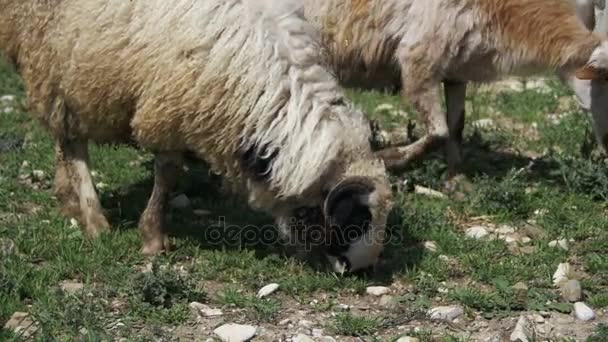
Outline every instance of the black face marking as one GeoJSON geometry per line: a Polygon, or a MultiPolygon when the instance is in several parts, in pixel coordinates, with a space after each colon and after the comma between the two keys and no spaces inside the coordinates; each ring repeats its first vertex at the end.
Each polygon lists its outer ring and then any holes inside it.
{"type": "Polygon", "coordinates": [[[269,155],[267,146],[260,148],[256,145],[254,145],[241,154],[240,158],[243,169],[256,181],[262,182],[270,180],[269,179],[273,161],[275,160],[279,152],[278,149],[273,150],[269,155]]]}

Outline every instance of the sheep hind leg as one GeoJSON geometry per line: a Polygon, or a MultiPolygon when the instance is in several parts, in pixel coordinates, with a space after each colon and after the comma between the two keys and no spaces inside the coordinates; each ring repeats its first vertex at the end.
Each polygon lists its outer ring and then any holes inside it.
{"type": "Polygon", "coordinates": [[[177,153],[158,153],[155,158],[155,170],[153,191],[146,208],[140,219],[139,226],[143,241],[143,246],[141,252],[146,255],[153,255],[170,249],[169,240],[166,230],[165,213],[169,195],[176,183],[183,161],[182,155],[177,153]]]}
{"type": "MultiPolygon", "coordinates": [[[[426,131],[425,135],[415,142],[409,145],[386,148],[376,152],[377,156],[384,160],[386,166],[389,170],[394,171],[400,170],[408,166],[409,163],[424,156],[427,153],[439,147],[448,137],[448,128],[445,114],[441,109],[440,102],[441,104],[440,81],[434,84],[429,86],[423,91],[408,91],[406,87],[406,96],[413,100],[415,107],[419,114],[423,115],[426,124],[425,127],[426,131]]],[[[421,89],[419,86],[416,90],[421,89]]]]}
{"type": "Polygon", "coordinates": [[[55,179],[55,190],[59,198],[63,203],[62,213],[70,215],[78,219],[85,227],[85,232],[88,237],[92,238],[96,238],[103,232],[109,231],[110,226],[103,212],[89,169],[89,164],[88,143],[85,141],[64,141],[57,143],[56,147],[57,169],[55,179]]]}

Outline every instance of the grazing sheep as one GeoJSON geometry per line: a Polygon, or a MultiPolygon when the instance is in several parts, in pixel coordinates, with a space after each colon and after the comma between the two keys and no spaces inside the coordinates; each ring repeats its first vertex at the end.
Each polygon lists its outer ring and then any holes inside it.
{"type": "Polygon", "coordinates": [[[90,176],[87,142],[134,142],[156,154],[154,189],[139,224],[143,240],[143,253],[154,254],[168,248],[164,211],[181,166],[183,152],[192,152],[204,160],[246,194],[252,207],[269,212],[275,217],[284,236],[290,237],[301,224],[295,220],[301,213],[320,212],[320,225],[325,236],[324,249],[336,270],[354,270],[374,264],[382,249],[387,216],[392,206],[391,190],[383,163],[375,157],[369,146],[370,128],[363,114],[348,102],[337,82],[323,65],[316,30],[303,19],[302,11],[292,1],[248,0],[167,1],[161,0],[0,0],[0,47],[18,67],[24,79],[31,109],[55,136],[57,154],[56,191],[66,214],[79,217],[92,237],[109,228],[90,176]]]}
{"type": "MultiPolygon", "coordinates": [[[[506,74],[530,74],[537,71],[551,69],[559,70],[564,77],[572,82],[577,82],[577,94],[587,101],[596,121],[595,128],[599,140],[608,148],[608,93],[602,83],[585,80],[573,81],[573,70],[587,65],[585,72],[577,74],[582,78],[597,78],[597,69],[608,69],[608,42],[604,36],[589,32],[577,18],[573,5],[565,0],[429,0],[425,1],[407,0],[305,0],[305,17],[320,29],[324,46],[329,50],[330,60],[343,83],[374,87],[394,84],[395,77],[400,75],[404,94],[422,116],[426,125],[426,134],[412,145],[388,148],[379,152],[389,169],[402,168],[410,161],[421,156],[446,140],[448,166],[450,177],[458,174],[462,160],[461,142],[464,123],[464,104],[467,82],[486,82],[506,74]],[[443,81],[447,106],[447,116],[441,109],[441,85],[443,81]]],[[[585,9],[583,3],[579,9],[585,9]]]]}

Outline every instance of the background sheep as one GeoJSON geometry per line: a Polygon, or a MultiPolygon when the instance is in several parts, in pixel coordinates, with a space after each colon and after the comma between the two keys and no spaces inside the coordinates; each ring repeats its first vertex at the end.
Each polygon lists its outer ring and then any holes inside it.
{"type": "Polygon", "coordinates": [[[326,234],[342,237],[341,230],[353,225],[365,229],[338,241],[330,242],[329,250],[337,270],[360,268],[374,263],[382,248],[383,235],[392,197],[383,163],[375,158],[369,147],[369,127],[362,113],[347,103],[337,83],[321,64],[315,32],[294,9],[293,2],[251,1],[190,1],[170,2],[159,0],[66,0],[53,2],[34,0],[0,0],[0,46],[18,67],[24,79],[31,108],[54,135],[57,153],[56,191],[66,214],[80,218],[90,236],[96,236],[109,228],[90,176],[87,142],[123,142],[131,140],[156,154],[154,190],[139,223],[144,242],[143,253],[156,253],[168,247],[163,208],[181,167],[183,151],[193,152],[247,193],[251,206],[274,214],[285,235],[290,235],[295,213],[305,207],[323,211],[322,226],[326,234]]]}
{"type": "Polygon", "coordinates": [[[380,152],[389,168],[400,168],[446,139],[449,175],[454,176],[459,172],[462,161],[461,141],[464,124],[464,107],[467,81],[481,82],[493,80],[500,75],[522,72],[526,74],[541,70],[558,69],[570,83],[578,82],[573,88],[594,113],[596,134],[604,147],[608,147],[608,119],[606,114],[608,89],[598,82],[574,80],[573,70],[587,64],[600,68],[608,68],[608,42],[598,34],[591,34],[579,21],[571,4],[562,0],[471,0],[459,1],[435,0],[425,1],[403,0],[373,1],[305,0],[305,16],[322,30],[324,44],[328,49],[332,62],[344,83],[378,87],[394,84],[396,76],[400,75],[403,85],[404,94],[422,116],[426,125],[426,134],[410,146],[389,148],[380,152]],[[441,109],[441,85],[443,80],[447,107],[447,116],[441,109]]]}

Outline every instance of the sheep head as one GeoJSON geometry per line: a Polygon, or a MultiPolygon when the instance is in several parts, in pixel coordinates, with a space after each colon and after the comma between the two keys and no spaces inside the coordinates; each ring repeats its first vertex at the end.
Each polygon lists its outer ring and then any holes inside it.
{"type": "Polygon", "coordinates": [[[327,236],[326,247],[326,254],[335,272],[341,273],[354,271],[375,265],[384,247],[387,216],[392,207],[392,195],[390,187],[384,179],[380,181],[370,177],[348,177],[333,187],[325,199],[323,211],[326,221],[327,236]]]}

